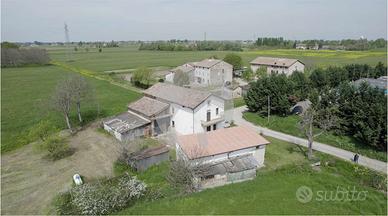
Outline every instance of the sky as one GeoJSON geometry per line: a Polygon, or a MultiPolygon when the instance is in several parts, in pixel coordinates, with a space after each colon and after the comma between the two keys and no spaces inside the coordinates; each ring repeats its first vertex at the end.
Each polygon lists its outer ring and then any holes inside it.
{"type": "Polygon", "coordinates": [[[178,39],[203,40],[205,31],[208,40],[245,40],[260,37],[282,37],[295,40],[312,39],[336,39],[365,37],[369,39],[387,38],[387,0],[1,0],[1,40],[18,42],[35,41],[65,41],[64,22],[68,24],[70,40],[75,41],[144,40],[161,40],[178,39]]]}

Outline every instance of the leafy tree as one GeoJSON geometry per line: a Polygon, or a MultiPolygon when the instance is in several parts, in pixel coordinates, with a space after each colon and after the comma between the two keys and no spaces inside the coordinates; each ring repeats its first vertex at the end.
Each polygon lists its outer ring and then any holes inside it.
{"type": "Polygon", "coordinates": [[[376,78],[379,77],[388,75],[387,74],[387,67],[385,66],[384,65],[382,62],[378,62],[378,64],[376,65],[374,69],[374,73],[376,78]]]}
{"type": "Polygon", "coordinates": [[[327,75],[323,69],[317,68],[319,69],[314,70],[310,76],[311,83],[313,87],[318,89],[323,87],[324,86],[328,85],[328,82],[327,75]]]}
{"type": "Polygon", "coordinates": [[[146,67],[141,67],[137,69],[133,72],[133,74],[131,80],[135,85],[144,88],[148,88],[153,80],[153,71],[150,69],[146,67]]]}
{"type": "Polygon", "coordinates": [[[233,70],[241,69],[242,67],[242,60],[241,56],[238,55],[233,53],[228,53],[230,54],[227,54],[223,60],[224,61],[232,65],[233,65],[233,70]]]}
{"type": "Polygon", "coordinates": [[[45,141],[47,138],[52,132],[57,130],[50,121],[46,120],[43,120],[41,121],[33,127],[31,129],[29,133],[29,136],[32,137],[38,137],[42,140],[40,141],[45,141]]]}
{"type": "Polygon", "coordinates": [[[242,78],[247,81],[249,82],[253,80],[254,75],[251,69],[249,68],[242,73],[242,78]]]}
{"type": "Polygon", "coordinates": [[[257,78],[261,78],[266,76],[268,75],[267,71],[267,67],[263,66],[261,66],[256,70],[255,74],[257,78]]]}
{"type": "Polygon", "coordinates": [[[286,75],[282,74],[278,75],[274,74],[269,76],[268,76],[251,83],[251,87],[248,92],[245,98],[246,103],[250,111],[257,112],[262,115],[267,115],[268,105],[268,96],[270,99],[270,112],[274,114],[286,115],[291,105],[289,98],[293,94],[292,83],[288,81],[286,75]]]}
{"type": "Polygon", "coordinates": [[[293,85],[294,91],[294,96],[296,96],[299,100],[303,100],[307,98],[311,88],[310,87],[310,83],[307,77],[306,77],[305,73],[297,71],[294,71],[289,78],[293,85]]]}
{"type": "Polygon", "coordinates": [[[330,67],[326,69],[327,80],[329,84],[331,87],[335,87],[339,85],[339,84],[348,80],[349,80],[348,73],[343,67],[330,67]]]}
{"type": "Polygon", "coordinates": [[[181,70],[177,70],[174,75],[174,79],[173,80],[174,84],[180,86],[189,85],[190,83],[190,78],[188,74],[189,73],[185,73],[181,70]]]}

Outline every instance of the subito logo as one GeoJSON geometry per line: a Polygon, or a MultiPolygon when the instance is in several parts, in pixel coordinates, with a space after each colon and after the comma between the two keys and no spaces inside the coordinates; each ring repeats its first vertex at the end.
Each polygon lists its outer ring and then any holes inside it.
{"type": "Polygon", "coordinates": [[[299,202],[303,203],[307,203],[311,201],[313,197],[313,193],[310,187],[304,186],[302,186],[298,188],[296,192],[296,197],[299,202]]]}

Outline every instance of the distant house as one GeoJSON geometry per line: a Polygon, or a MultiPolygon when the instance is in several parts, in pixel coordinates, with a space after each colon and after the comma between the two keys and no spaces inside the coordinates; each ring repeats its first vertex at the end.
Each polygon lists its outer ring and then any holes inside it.
{"type": "Polygon", "coordinates": [[[190,78],[190,82],[193,82],[194,80],[194,70],[193,63],[187,63],[170,70],[168,71],[170,72],[165,75],[165,81],[172,83],[174,82],[174,77],[176,72],[179,71],[184,72],[182,73],[187,73],[190,78]]]}
{"type": "Polygon", "coordinates": [[[304,72],[305,65],[300,60],[294,59],[281,58],[263,57],[257,57],[257,58],[251,61],[250,63],[252,71],[256,72],[259,68],[263,67],[266,68],[268,74],[269,74],[273,73],[278,74],[282,73],[287,75],[287,76],[291,75],[294,71],[297,71],[304,72]]]}
{"type": "Polygon", "coordinates": [[[305,44],[300,43],[296,44],[296,48],[295,46],[296,49],[306,50],[307,49],[307,45],[305,44]]]}
{"type": "Polygon", "coordinates": [[[387,82],[388,78],[387,76],[383,76],[377,79],[369,78],[364,78],[354,81],[354,85],[357,87],[358,87],[363,83],[367,83],[372,87],[380,89],[387,95],[388,94],[387,87],[387,82]]]}
{"type": "Polygon", "coordinates": [[[232,82],[233,76],[233,66],[230,64],[221,60],[215,59],[206,59],[199,62],[195,62],[193,63],[194,71],[194,84],[201,85],[201,86],[216,85],[222,85],[227,82],[232,82]]]}
{"type": "Polygon", "coordinates": [[[199,134],[180,136],[177,137],[176,149],[177,159],[189,161],[201,167],[202,171],[200,175],[195,177],[200,181],[201,188],[206,188],[218,186],[234,182],[238,182],[254,178],[256,175],[256,169],[264,166],[265,146],[270,143],[251,128],[237,126],[199,134]]]}
{"type": "Polygon", "coordinates": [[[225,126],[224,109],[225,100],[224,99],[209,92],[186,88],[181,87],[165,83],[158,83],[143,92],[145,96],[170,105],[169,112],[171,116],[171,121],[170,126],[175,129],[176,132],[180,134],[187,134],[200,133],[200,132],[216,130],[225,126]]]}
{"type": "Polygon", "coordinates": [[[128,163],[133,168],[138,171],[143,171],[147,169],[151,166],[158,164],[169,159],[169,148],[164,145],[161,146],[153,147],[138,151],[138,152],[133,153],[129,156],[128,163]]]}

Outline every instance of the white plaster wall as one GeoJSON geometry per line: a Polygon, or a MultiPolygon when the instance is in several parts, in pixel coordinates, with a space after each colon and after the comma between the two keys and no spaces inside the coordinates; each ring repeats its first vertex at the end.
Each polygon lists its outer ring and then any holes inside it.
{"type": "Polygon", "coordinates": [[[194,72],[194,83],[195,83],[203,85],[209,85],[210,83],[210,69],[208,68],[199,67],[195,67],[194,72]],[[198,82],[198,77],[201,78],[201,83],[198,82]]]}
{"type": "Polygon", "coordinates": [[[303,64],[298,61],[296,62],[292,65],[289,67],[288,74],[286,75],[290,75],[293,73],[291,72],[297,71],[304,72],[304,70],[305,66],[303,64]]]}
{"type": "MultiPolygon", "coordinates": [[[[175,122],[175,128],[176,132],[182,135],[191,134],[193,133],[193,112],[190,108],[184,107],[180,105],[171,103],[170,108],[170,113],[172,114],[171,121],[175,122]]],[[[171,123],[170,125],[172,126],[172,122],[171,123]]]]}
{"type": "Polygon", "coordinates": [[[210,68],[210,84],[213,85],[222,85],[224,82],[229,81],[227,82],[232,82],[233,76],[233,66],[223,61],[219,63],[210,68]]]}
{"type": "MultiPolygon", "coordinates": [[[[207,115],[207,110],[210,110],[211,114],[211,120],[214,119],[221,117],[221,116],[224,112],[224,100],[218,97],[214,96],[210,96],[209,98],[202,103],[196,108],[194,112],[194,133],[199,133],[204,132],[207,130],[201,125],[201,121],[206,121],[207,115]],[[219,111],[218,115],[216,115],[216,109],[217,107],[219,111]]],[[[223,128],[225,123],[223,121],[217,124],[217,128],[223,128]]]]}
{"type": "Polygon", "coordinates": [[[171,72],[165,76],[165,81],[173,83],[174,75],[175,74],[171,72]]]}
{"type": "Polygon", "coordinates": [[[255,158],[258,162],[259,166],[263,166],[264,165],[265,155],[265,149],[266,145],[261,145],[255,150],[254,155],[255,158]]]}
{"type": "Polygon", "coordinates": [[[251,155],[255,153],[256,147],[250,147],[252,148],[248,148],[235,151],[231,152],[228,154],[229,158],[239,156],[250,154],[251,154],[251,155]]]}

